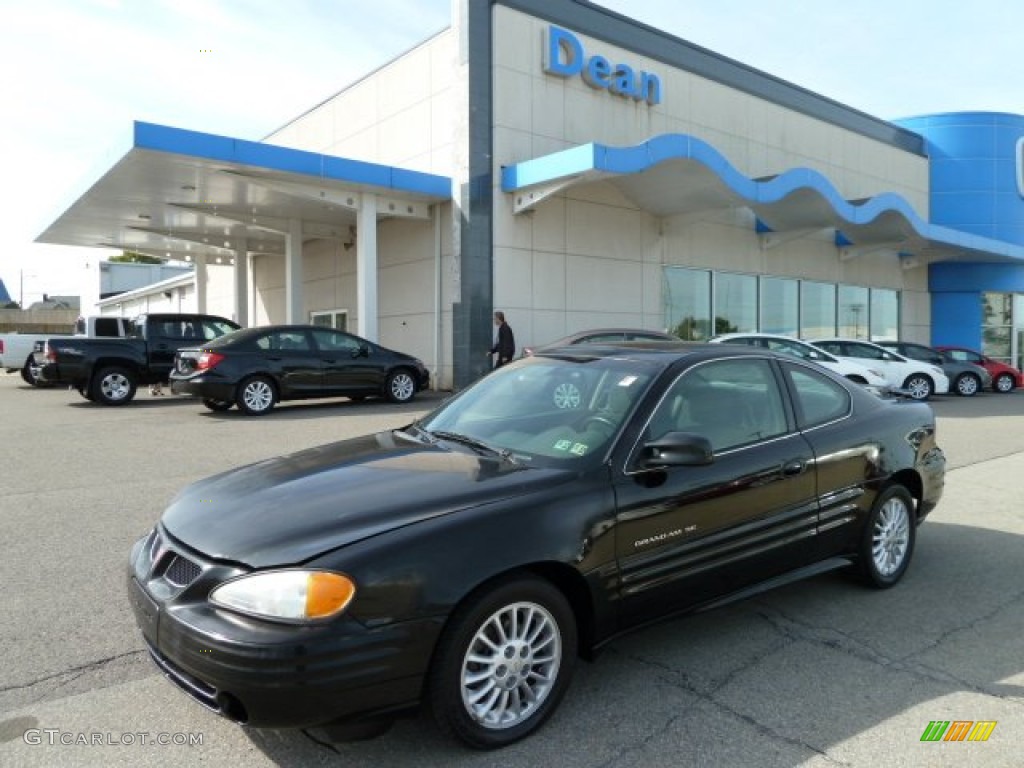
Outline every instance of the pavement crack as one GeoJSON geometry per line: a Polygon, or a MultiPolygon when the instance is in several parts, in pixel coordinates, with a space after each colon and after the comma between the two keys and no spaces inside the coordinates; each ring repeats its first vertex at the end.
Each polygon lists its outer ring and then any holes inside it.
{"type": "MultiPolygon", "coordinates": [[[[625,653],[612,649],[608,652],[619,654],[628,660],[654,670],[659,681],[684,691],[705,702],[714,708],[743,722],[761,734],[789,746],[808,751],[824,759],[828,764],[848,768],[851,764],[838,760],[819,747],[784,734],[761,722],[753,716],[738,710],[719,698],[717,694],[745,672],[753,668],[772,655],[794,643],[796,639],[781,632],[779,639],[760,651],[750,656],[747,660],[703,690],[684,672],[666,664],[637,654],[625,653]]],[[[621,757],[641,749],[657,737],[669,731],[674,724],[690,713],[682,713],[667,720],[662,727],[653,732],[639,744],[620,751],[612,761],[607,761],[601,768],[612,765],[621,757]]]]}
{"type": "Polygon", "coordinates": [[[0,693],[28,689],[44,683],[60,679],[60,685],[65,685],[91,672],[97,671],[114,662],[147,653],[144,649],[138,649],[91,662],[37,678],[28,682],[5,686],[0,686],[0,693]]]}
{"type": "Polygon", "coordinates": [[[760,604],[756,613],[777,631],[796,641],[801,641],[838,651],[854,658],[888,669],[902,672],[924,681],[945,684],[953,683],[962,689],[1016,704],[1021,703],[1020,696],[1009,692],[1001,692],[963,679],[947,671],[934,668],[916,660],[923,654],[940,646],[956,634],[974,629],[980,624],[993,618],[1010,606],[1021,601],[1024,593],[1019,593],[1004,601],[990,610],[970,620],[949,628],[923,647],[918,647],[901,656],[888,656],[864,641],[833,627],[818,626],[789,615],[780,609],[760,604]]]}
{"type": "Polygon", "coordinates": [[[337,755],[341,755],[341,752],[329,742],[318,738],[307,729],[301,729],[301,732],[305,737],[316,745],[337,755]]]}

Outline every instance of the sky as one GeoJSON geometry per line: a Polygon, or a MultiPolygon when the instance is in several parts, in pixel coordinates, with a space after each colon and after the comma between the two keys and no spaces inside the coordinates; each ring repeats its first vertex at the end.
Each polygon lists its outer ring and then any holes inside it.
{"type": "MultiPolygon", "coordinates": [[[[85,264],[111,252],[34,244],[34,239],[110,164],[110,152],[136,119],[256,141],[449,24],[451,0],[114,0],[0,0],[0,167],[5,177],[0,188],[0,223],[7,240],[0,249],[0,275],[15,301],[23,294],[26,305],[48,294],[77,294],[85,264]]],[[[601,0],[598,4],[884,120],[943,111],[989,110],[1024,114],[1019,37],[1024,25],[1024,4],[1018,0],[979,0],[969,3],[940,0],[786,0],[601,0]]]]}

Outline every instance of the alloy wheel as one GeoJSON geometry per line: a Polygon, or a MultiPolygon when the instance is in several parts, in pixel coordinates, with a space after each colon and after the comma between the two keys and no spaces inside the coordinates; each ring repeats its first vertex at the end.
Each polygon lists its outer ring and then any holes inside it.
{"type": "Polygon", "coordinates": [[[896,573],[903,564],[908,552],[910,539],[910,519],[908,507],[900,497],[894,496],[886,501],[878,512],[872,531],[872,556],[875,568],[882,577],[888,577],[896,573]]]}
{"type": "Polygon", "coordinates": [[[517,602],[503,607],[490,616],[479,628],[469,645],[462,666],[462,701],[469,715],[484,728],[505,729],[514,727],[530,718],[549,696],[557,680],[562,654],[561,636],[556,621],[549,611],[537,603],[517,602]]]}
{"type": "Polygon", "coordinates": [[[273,403],[274,395],[271,385],[267,382],[261,379],[250,381],[244,388],[242,398],[247,409],[251,412],[255,413],[262,412],[269,409],[273,403]]]}
{"type": "Polygon", "coordinates": [[[399,372],[392,377],[390,385],[390,392],[393,399],[397,402],[404,402],[412,398],[415,392],[415,384],[411,376],[407,373],[399,372]]]}
{"type": "Polygon", "coordinates": [[[117,402],[125,399],[131,391],[131,383],[125,375],[119,372],[114,372],[107,375],[101,380],[100,387],[103,397],[111,402],[117,402]]]}

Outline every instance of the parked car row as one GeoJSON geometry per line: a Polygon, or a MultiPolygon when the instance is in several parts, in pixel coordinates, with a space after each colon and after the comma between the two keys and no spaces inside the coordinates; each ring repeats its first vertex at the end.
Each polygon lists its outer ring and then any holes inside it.
{"type": "Polygon", "coordinates": [[[280,401],[324,397],[346,396],[354,400],[380,396],[397,403],[408,402],[429,385],[429,372],[420,360],[347,333],[317,326],[281,325],[244,329],[224,317],[199,314],[153,314],[139,316],[130,325],[130,333],[124,338],[55,337],[37,341],[33,359],[38,381],[44,385],[63,385],[76,389],[84,398],[103,405],[118,406],[132,402],[140,386],[169,382],[172,392],[197,397],[212,411],[225,411],[235,406],[248,415],[265,415],[280,401]]]}
{"type": "Polygon", "coordinates": [[[761,346],[817,362],[840,372],[857,382],[880,385],[863,372],[845,372],[836,366],[836,361],[855,365],[882,379],[881,385],[907,391],[913,399],[926,400],[933,394],[954,393],[967,398],[987,389],[1002,393],[1009,392],[1021,385],[1020,372],[1006,365],[967,350],[950,351],[951,348],[933,348],[917,343],[885,341],[874,343],[862,340],[836,338],[802,341],[786,336],[758,333],[720,335],[711,341],[761,346]],[[829,353],[831,359],[820,359],[819,352],[829,353]],[[999,372],[994,378],[992,370],[999,372]]]}

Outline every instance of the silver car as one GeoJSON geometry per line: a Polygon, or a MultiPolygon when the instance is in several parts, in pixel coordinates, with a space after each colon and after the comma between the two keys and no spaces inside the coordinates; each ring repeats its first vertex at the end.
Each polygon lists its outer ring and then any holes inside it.
{"type": "Polygon", "coordinates": [[[906,357],[940,366],[950,381],[950,391],[965,397],[973,396],[980,391],[989,389],[992,384],[991,374],[983,367],[970,363],[956,360],[948,354],[922,344],[907,342],[881,341],[876,343],[880,346],[893,350],[906,357]]]}

